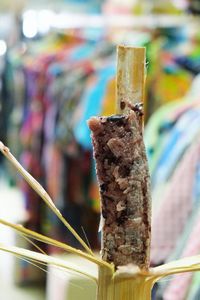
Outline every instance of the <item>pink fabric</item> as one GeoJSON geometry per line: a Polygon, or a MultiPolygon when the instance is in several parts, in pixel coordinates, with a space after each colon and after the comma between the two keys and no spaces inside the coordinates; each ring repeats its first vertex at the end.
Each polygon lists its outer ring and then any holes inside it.
{"type": "MultiPolygon", "coordinates": [[[[194,273],[189,272],[191,273],[187,273],[180,275],[176,275],[167,288],[164,293],[164,300],[182,300],[186,299],[186,295],[194,273]]],[[[188,241],[187,246],[183,253],[182,258],[185,257],[197,255],[200,253],[200,241],[199,237],[200,229],[200,220],[199,217],[196,225],[195,225],[193,230],[188,241]]]]}
{"type": "Polygon", "coordinates": [[[54,144],[52,144],[48,143],[44,148],[44,153],[45,169],[46,175],[45,173],[46,178],[46,182],[47,190],[53,201],[56,202],[59,198],[61,188],[61,184],[59,179],[62,178],[62,165],[63,163],[62,154],[59,150],[59,148],[54,144]]]}
{"type": "Polygon", "coordinates": [[[183,157],[177,168],[174,173],[164,194],[160,206],[156,212],[155,217],[153,214],[152,229],[151,260],[153,264],[158,264],[166,260],[166,259],[174,248],[179,237],[183,230],[187,220],[192,210],[192,195],[195,172],[196,166],[200,158],[200,137],[190,147],[183,157]]]}

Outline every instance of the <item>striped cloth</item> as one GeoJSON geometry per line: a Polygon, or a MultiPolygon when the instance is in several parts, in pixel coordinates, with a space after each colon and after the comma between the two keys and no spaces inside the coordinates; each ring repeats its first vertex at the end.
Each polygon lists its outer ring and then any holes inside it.
{"type": "MultiPolygon", "coordinates": [[[[163,297],[164,300],[182,300],[186,299],[188,289],[191,283],[193,274],[195,274],[190,272],[191,273],[187,273],[180,275],[176,275],[170,283],[166,290],[165,291],[163,297]]],[[[200,213],[197,221],[189,238],[188,241],[187,245],[183,253],[182,258],[185,257],[192,256],[196,255],[200,253],[200,241],[199,237],[200,229],[200,213]]]]}
{"type": "Polygon", "coordinates": [[[193,197],[193,190],[195,179],[196,168],[200,160],[200,136],[193,143],[184,155],[181,161],[177,167],[166,189],[159,207],[156,211],[155,215],[153,215],[152,228],[151,260],[153,264],[159,264],[167,259],[175,247],[179,237],[182,232],[194,206],[193,197]]]}

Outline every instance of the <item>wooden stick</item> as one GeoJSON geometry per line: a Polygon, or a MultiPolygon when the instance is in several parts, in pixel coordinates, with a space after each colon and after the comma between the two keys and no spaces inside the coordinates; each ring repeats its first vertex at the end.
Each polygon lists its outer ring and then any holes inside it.
{"type": "Polygon", "coordinates": [[[117,91],[116,100],[117,106],[116,108],[117,114],[127,113],[130,109],[127,105],[127,103],[134,104],[141,102],[143,103],[144,99],[145,70],[146,56],[146,52],[144,47],[129,47],[120,45],[117,49],[117,91]]]}
{"type": "Polygon", "coordinates": [[[121,99],[120,106],[124,105],[120,111],[130,111],[130,113],[114,115],[109,117],[91,118],[88,123],[91,130],[95,157],[97,174],[100,187],[102,220],[102,245],[101,252],[103,260],[114,263],[115,267],[122,266],[132,263],[143,269],[149,269],[149,263],[150,235],[151,211],[150,180],[147,161],[143,139],[141,131],[142,125],[142,115],[139,104],[133,104],[132,100],[142,101],[134,95],[144,95],[144,56],[145,52],[144,48],[130,48],[118,47],[118,57],[119,61],[118,66],[118,91],[123,91],[120,95],[121,99]],[[129,60],[134,57],[140,57],[140,63],[133,61],[129,60]],[[134,87],[130,78],[132,78],[138,84],[136,90],[134,87]],[[141,56],[143,63],[142,75],[140,75],[142,69],[137,67],[141,65],[141,56]],[[138,55],[134,56],[135,51],[138,55]]]}
{"type": "MultiPolygon", "coordinates": [[[[92,132],[92,139],[98,180],[100,189],[102,222],[102,237],[101,254],[104,261],[114,264],[115,270],[119,270],[121,266],[129,268],[129,264],[137,266],[140,271],[149,272],[150,235],[151,211],[150,180],[143,138],[141,131],[142,127],[142,115],[139,103],[143,101],[144,93],[144,82],[145,52],[145,48],[134,48],[119,46],[118,51],[117,86],[117,115],[113,115],[108,117],[94,117],[89,120],[88,124],[92,132]]],[[[100,267],[99,272],[98,300],[117,300],[124,299],[128,300],[137,299],[150,299],[150,288],[143,298],[144,287],[139,275],[130,281],[128,278],[119,278],[120,280],[114,281],[111,271],[100,267]]]]}

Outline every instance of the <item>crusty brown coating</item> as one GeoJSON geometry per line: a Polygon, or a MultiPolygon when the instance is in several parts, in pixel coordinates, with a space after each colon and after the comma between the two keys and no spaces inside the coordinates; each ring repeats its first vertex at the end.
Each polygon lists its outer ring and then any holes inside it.
{"type": "Polygon", "coordinates": [[[145,150],[140,123],[140,117],[135,112],[131,111],[129,115],[115,115],[108,117],[94,117],[87,121],[92,132],[92,138],[96,168],[101,198],[101,210],[103,223],[102,226],[102,243],[101,252],[103,260],[114,263],[115,267],[131,263],[136,265],[143,269],[148,269],[149,265],[150,231],[151,210],[150,189],[150,180],[145,150]]]}

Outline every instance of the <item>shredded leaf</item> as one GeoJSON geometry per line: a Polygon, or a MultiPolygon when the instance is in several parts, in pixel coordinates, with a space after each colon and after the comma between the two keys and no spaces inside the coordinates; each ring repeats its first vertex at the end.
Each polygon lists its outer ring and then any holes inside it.
{"type": "Polygon", "coordinates": [[[51,238],[45,236],[41,234],[35,232],[29,229],[24,228],[22,225],[16,225],[2,219],[0,219],[0,224],[2,224],[11,228],[31,238],[35,238],[34,239],[57,247],[71,253],[75,254],[88,260],[100,266],[104,266],[112,270],[113,270],[113,266],[110,264],[94,256],[92,256],[80,250],[67,245],[68,244],[63,243],[51,238]]]}
{"type": "Polygon", "coordinates": [[[81,270],[81,266],[76,266],[71,263],[65,261],[48,255],[46,255],[36,252],[21,248],[12,246],[5,246],[1,244],[0,245],[0,250],[17,255],[23,258],[30,259],[36,261],[63,268],[64,269],[72,271],[79,274],[87,277],[96,282],[97,282],[97,276],[93,276],[95,275],[88,273],[90,272],[84,272],[81,270]]]}
{"type": "Polygon", "coordinates": [[[40,252],[46,255],[48,255],[45,251],[34,242],[24,234],[20,234],[18,231],[18,234],[24,239],[31,244],[40,252]]]}
{"type": "Polygon", "coordinates": [[[0,150],[2,153],[11,163],[18,171],[28,183],[35,191],[44,201],[47,205],[57,216],[61,221],[68,229],[80,243],[83,247],[90,255],[94,256],[93,252],[77,233],[65,219],[60,212],[56,207],[53,202],[49,195],[39,183],[27,172],[17,160],[11,153],[8,147],[6,147],[1,141],[0,143],[0,150]]]}
{"type": "Polygon", "coordinates": [[[158,276],[162,276],[162,277],[174,274],[189,272],[199,271],[200,269],[200,255],[195,255],[197,256],[186,257],[179,260],[175,261],[156,267],[152,269],[151,270],[153,274],[153,275],[158,276]]]}

